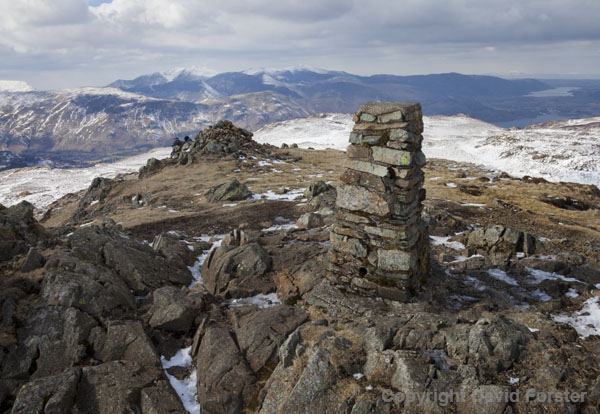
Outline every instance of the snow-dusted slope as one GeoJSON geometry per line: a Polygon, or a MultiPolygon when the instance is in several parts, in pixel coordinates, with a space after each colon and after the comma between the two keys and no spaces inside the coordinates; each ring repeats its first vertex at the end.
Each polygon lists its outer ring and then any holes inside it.
{"type": "Polygon", "coordinates": [[[463,115],[450,117],[439,116],[425,117],[424,150],[427,156],[476,163],[501,170],[517,176],[540,176],[552,181],[569,181],[590,184],[600,185],[600,117],[552,122],[521,129],[503,129],[463,115]]]}
{"type": "Polygon", "coordinates": [[[137,171],[150,158],[166,158],[170,153],[171,147],[164,147],[108,164],[99,164],[93,167],[87,168],[62,169],[43,167],[31,167],[4,171],[0,172],[0,204],[9,206],[25,200],[40,208],[44,207],[68,193],[76,192],[88,187],[95,177],[104,177],[111,178],[121,173],[128,173],[137,171]]]}
{"type": "MultiPolygon", "coordinates": [[[[504,129],[463,115],[450,116],[424,116],[425,125],[423,150],[429,158],[443,158],[457,161],[477,163],[518,176],[526,175],[543,177],[551,181],[569,181],[600,185],[600,117],[551,122],[522,129],[504,129]]],[[[256,132],[254,138],[259,142],[267,142],[275,145],[297,143],[300,147],[329,148],[344,150],[348,144],[348,136],[353,124],[350,115],[332,114],[325,116],[313,117],[267,125],[256,132]]]]}
{"type": "Polygon", "coordinates": [[[5,92],[27,92],[32,91],[35,89],[27,83],[23,81],[7,80],[0,80],[0,91],[5,92]]]}
{"type": "Polygon", "coordinates": [[[320,116],[315,116],[269,124],[261,128],[254,134],[253,139],[260,143],[267,143],[278,146],[284,143],[291,144],[296,143],[302,148],[306,148],[311,147],[317,149],[331,148],[344,150],[348,144],[348,137],[353,124],[351,115],[341,114],[325,114],[320,116]]]}

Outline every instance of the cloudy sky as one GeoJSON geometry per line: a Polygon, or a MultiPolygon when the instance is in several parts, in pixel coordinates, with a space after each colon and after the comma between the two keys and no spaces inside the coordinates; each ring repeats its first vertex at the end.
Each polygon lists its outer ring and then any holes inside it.
{"type": "Polygon", "coordinates": [[[249,68],[306,65],[361,74],[390,73],[399,75],[450,72],[494,74],[505,76],[539,76],[544,74],[600,78],[600,0],[594,0],[268,0],[0,0],[0,79],[23,80],[40,89],[104,85],[118,78],[130,79],[139,75],[184,66],[200,66],[216,72],[244,70],[249,68]]]}

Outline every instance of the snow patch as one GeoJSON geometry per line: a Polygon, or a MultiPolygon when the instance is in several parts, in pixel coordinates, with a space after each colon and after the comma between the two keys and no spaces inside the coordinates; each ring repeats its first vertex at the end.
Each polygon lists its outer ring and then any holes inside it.
{"type": "Polygon", "coordinates": [[[463,243],[456,241],[450,241],[451,236],[443,237],[445,236],[430,236],[431,241],[432,240],[431,244],[434,246],[443,245],[454,250],[461,250],[465,249],[465,245],[463,243]]]}
{"type": "Polygon", "coordinates": [[[600,307],[598,303],[599,300],[598,296],[587,300],[584,304],[583,308],[571,315],[566,314],[556,315],[551,315],[554,321],[571,325],[575,329],[582,339],[584,339],[592,335],[600,335],[600,307]]]}
{"type": "Polygon", "coordinates": [[[513,286],[517,286],[519,285],[517,281],[513,278],[509,276],[506,272],[500,269],[488,269],[487,272],[490,276],[494,278],[502,281],[508,284],[513,286]]]}
{"type": "Polygon", "coordinates": [[[572,288],[570,288],[568,292],[566,292],[565,296],[569,298],[575,298],[579,296],[579,292],[576,290],[572,288]]]}
{"type": "Polygon", "coordinates": [[[180,367],[188,367],[192,366],[191,347],[180,349],[171,359],[167,360],[164,356],[161,356],[161,361],[164,372],[171,385],[181,400],[186,410],[191,414],[200,414],[201,410],[200,404],[197,401],[197,371],[195,368],[190,375],[183,380],[178,379],[168,373],[167,369],[175,366],[180,367]]]}
{"type": "Polygon", "coordinates": [[[272,190],[268,190],[267,192],[259,194],[255,194],[251,197],[256,200],[264,199],[271,200],[280,200],[293,201],[301,195],[303,195],[305,190],[304,187],[300,189],[292,190],[284,194],[277,194],[272,190]]]}
{"type": "Polygon", "coordinates": [[[273,307],[282,304],[278,297],[276,293],[266,294],[259,294],[252,297],[232,299],[228,302],[230,307],[253,306],[263,309],[273,307]]]}
{"type": "Polygon", "coordinates": [[[80,168],[64,169],[44,167],[31,167],[4,171],[0,171],[0,203],[8,207],[25,199],[39,209],[43,208],[60,198],[69,193],[75,193],[89,187],[95,177],[113,178],[119,174],[136,173],[141,166],[145,165],[149,158],[155,158],[159,159],[168,157],[171,151],[171,147],[163,147],[112,163],[104,163],[88,168],[80,168]],[[27,196],[17,199],[16,195],[25,192],[29,192],[27,196]]]}
{"type": "Polygon", "coordinates": [[[527,268],[528,271],[533,278],[533,284],[538,284],[546,280],[562,280],[566,282],[571,282],[584,283],[574,278],[570,278],[553,272],[548,272],[537,269],[527,268]]]}

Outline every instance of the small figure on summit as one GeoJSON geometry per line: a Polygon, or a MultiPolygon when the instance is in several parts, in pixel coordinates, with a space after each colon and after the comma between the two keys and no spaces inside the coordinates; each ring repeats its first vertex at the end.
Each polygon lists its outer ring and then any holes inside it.
{"type": "Polygon", "coordinates": [[[175,137],[175,139],[172,145],[173,147],[178,146],[182,146],[183,144],[183,142],[177,137],[175,137]]]}
{"type": "Polygon", "coordinates": [[[184,138],[184,142],[191,142],[191,138],[190,137],[186,135],[184,138]]]}

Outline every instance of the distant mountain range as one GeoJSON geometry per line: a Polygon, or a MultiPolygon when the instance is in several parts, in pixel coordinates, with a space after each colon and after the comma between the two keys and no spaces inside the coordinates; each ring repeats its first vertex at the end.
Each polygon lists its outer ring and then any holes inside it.
{"type": "Polygon", "coordinates": [[[426,115],[450,115],[461,113],[499,125],[523,125],[555,119],[588,117],[600,114],[600,81],[571,81],[509,80],[491,76],[465,75],[454,73],[412,76],[377,75],[362,76],[341,72],[308,68],[264,69],[214,74],[196,70],[181,68],[167,72],[148,74],[132,80],[118,80],[103,88],[86,88],[50,91],[31,91],[24,84],[4,83],[4,91],[0,87],[0,151],[4,151],[2,166],[10,168],[10,159],[21,165],[24,160],[53,160],[60,164],[92,162],[138,153],[153,147],[168,145],[175,135],[195,135],[200,129],[221,119],[229,119],[238,125],[253,130],[265,124],[325,112],[352,113],[366,100],[400,100],[421,102],[426,115]]]}

